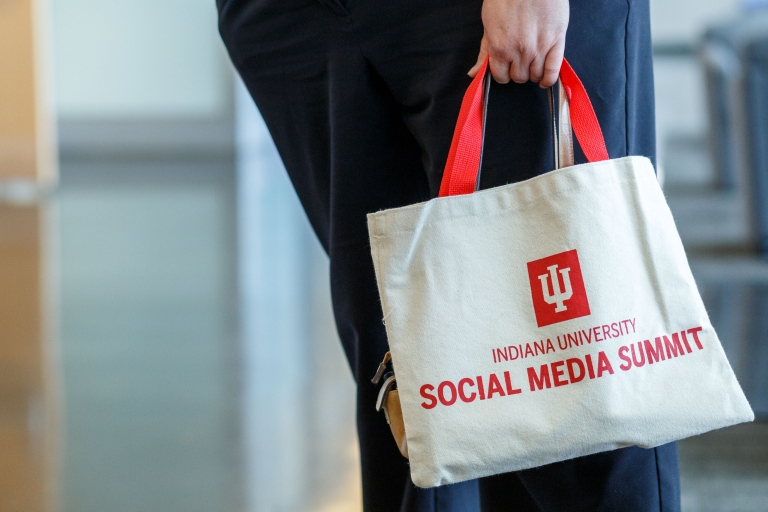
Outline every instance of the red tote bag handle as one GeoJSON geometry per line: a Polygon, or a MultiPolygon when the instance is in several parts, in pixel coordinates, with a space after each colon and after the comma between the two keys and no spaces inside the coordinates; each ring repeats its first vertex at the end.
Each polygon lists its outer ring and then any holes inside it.
{"type": "MultiPolygon", "coordinates": [[[[488,69],[488,58],[468,88],[463,99],[444,172],[439,193],[439,197],[468,194],[475,190],[483,143],[483,81],[488,69]]],[[[566,90],[570,103],[570,114],[573,131],[588,161],[595,162],[609,159],[602,132],[590,100],[582,83],[565,58],[563,60],[559,78],[566,90]]]]}

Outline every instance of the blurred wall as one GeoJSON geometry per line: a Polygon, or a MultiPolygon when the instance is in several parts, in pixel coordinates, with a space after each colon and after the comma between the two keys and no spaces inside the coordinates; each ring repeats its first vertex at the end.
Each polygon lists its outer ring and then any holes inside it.
{"type": "Polygon", "coordinates": [[[726,18],[735,16],[746,3],[746,0],[651,0],[651,12],[653,37],[655,45],[666,44],[674,44],[691,45],[695,43],[707,26],[721,21],[726,18]]]}
{"type": "Polygon", "coordinates": [[[113,511],[242,511],[239,389],[236,278],[234,131],[232,72],[218,35],[215,0],[43,0],[51,3],[56,97],[60,132],[61,183],[55,197],[58,256],[61,274],[58,295],[61,305],[61,356],[65,387],[61,509],[68,512],[113,511]]]}
{"type": "MultiPolygon", "coordinates": [[[[228,61],[216,30],[215,2],[211,0],[131,0],[51,0],[53,8],[53,39],[55,51],[56,91],[59,113],[64,119],[81,118],[192,117],[216,117],[231,112],[232,88],[228,61]]],[[[693,45],[708,24],[736,15],[747,0],[651,0],[653,34],[656,45],[693,45]]]]}
{"type": "Polygon", "coordinates": [[[52,110],[50,94],[49,72],[48,17],[47,5],[44,0],[14,0],[0,2],[0,180],[25,180],[41,183],[49,183],[55,180],[56,172],[52,110]]]}
{"type": "Polygon", "coordinates": [[[153,118],[215,118],[231,114],[232,86],[228,62],[217,32],[215,2],[211,0],[51,0],[53,9],[53,38],[55,53],[56,93],[61,119],[90,119],[95,120],[153,118]]]}
{"type": "Polygon", "coordinates": [[[700,39],[708,27],[734,17],[740,13],[746,0],[651,0],[651,19],[654,50],[654,75],[656,100],[657,150],[659,170],[668,188],[673,187],[705,186],[714,180],[714,171],[705,148],[708,126],[708,118],[704,72],[696,53],[700,39]]]}
{"type": "Polygon", "coordinates": [[[55,510],[54,502],[58,487],[58,457],[59,383],[51,318],[49,245],[45,237],[48,226],[48,207],[41,194],[56,178],[55,152],[52,111],[47,91],[48,82],[45,3],[37,0],[2,0],[0,4],[0,511],[42,512],[55,510]]]}
{"type": "Polygon", "coordinates": [[[707,117],[703,71],[695,53],[700,38],[709,26],[737,16],[743,6],[744,0],[651,0],[652,35],[655,53],[655,79],[657,102],[657,126],[659,141],[660,159],[663,163],[666,138],[700,138],[705,136],[707,129],[707,117]],[[663,109],[658,108],[659,104],[664,105],[663,109]]]}

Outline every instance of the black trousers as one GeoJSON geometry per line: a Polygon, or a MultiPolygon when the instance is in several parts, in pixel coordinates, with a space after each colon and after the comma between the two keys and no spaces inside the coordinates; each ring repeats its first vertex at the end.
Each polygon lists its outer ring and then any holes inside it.
{"type": "MultiPolygon", "coordinates": [[[[427,490],[414,488],[406,461],[399,454],[383,416],[373,411],[377,390],[369,381],[388,348],[368,242],[366,213],[427,200],[437,194],[462,96],[471,79],[466,74],[476,60],[482,35],[481,0],[218,0],[221,34],[235,64],[265,120],[313,228],[330,257],[333,304],[338,330],[358,387],[357,422],[361,451],[365,511],[468,512],[483,511],[679,511],[679,482],[676,446],[672,444],[653,449],[627,448],[509,474],[427,490]]],[[[654,110],[648,0],[572,0],[565,54],[589,91],[612,158],[633,155],[655,156],[654,110]]],[[[534,84],[492,84],[481,185],[488,188],[529,178],[552,169],[546,94],[534,84]]],[[[577,162],[584,161],[577,148],[577,162]]]]}

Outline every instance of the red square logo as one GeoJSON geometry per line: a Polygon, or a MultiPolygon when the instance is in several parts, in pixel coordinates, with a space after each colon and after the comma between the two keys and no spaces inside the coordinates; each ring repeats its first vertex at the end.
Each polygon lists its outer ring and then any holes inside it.
{"type": "Polygon", "coordinates": [[[564,321],[589,315],[590,310],[576,249],[574,249],[527,263],[530,284],[537,325],[542,327],[564,321]]]}

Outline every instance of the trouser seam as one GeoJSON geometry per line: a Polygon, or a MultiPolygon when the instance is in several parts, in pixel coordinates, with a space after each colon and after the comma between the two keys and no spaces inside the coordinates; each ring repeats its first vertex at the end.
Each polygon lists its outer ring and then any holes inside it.
{"type": "Polygon", "coordinates": [[[629,51],[628,47],[629,41],[629,28],[631,13],[631,1],[627,0],[627,13],[625,23],[624,48],[625,72],[625,156],[631,155],[630,146],[630,86],[629,82],[630,78],[629,51]]]}
{"type": "Polygon", "coordinates": [[[658,448],[654,448],[654,454],[657,477],[657,481],[659,500],[659,511],[662,512],[663,510],[662,488],[661,479],[661,474],[659,465],[658,448]]]}
{"type": "Polygon", "coordinates": [[[318,4],[319,3],[330,10],[338,16],[348,18],[349,16],[348,8],[342,0],[318,0],[318,4]]]}

